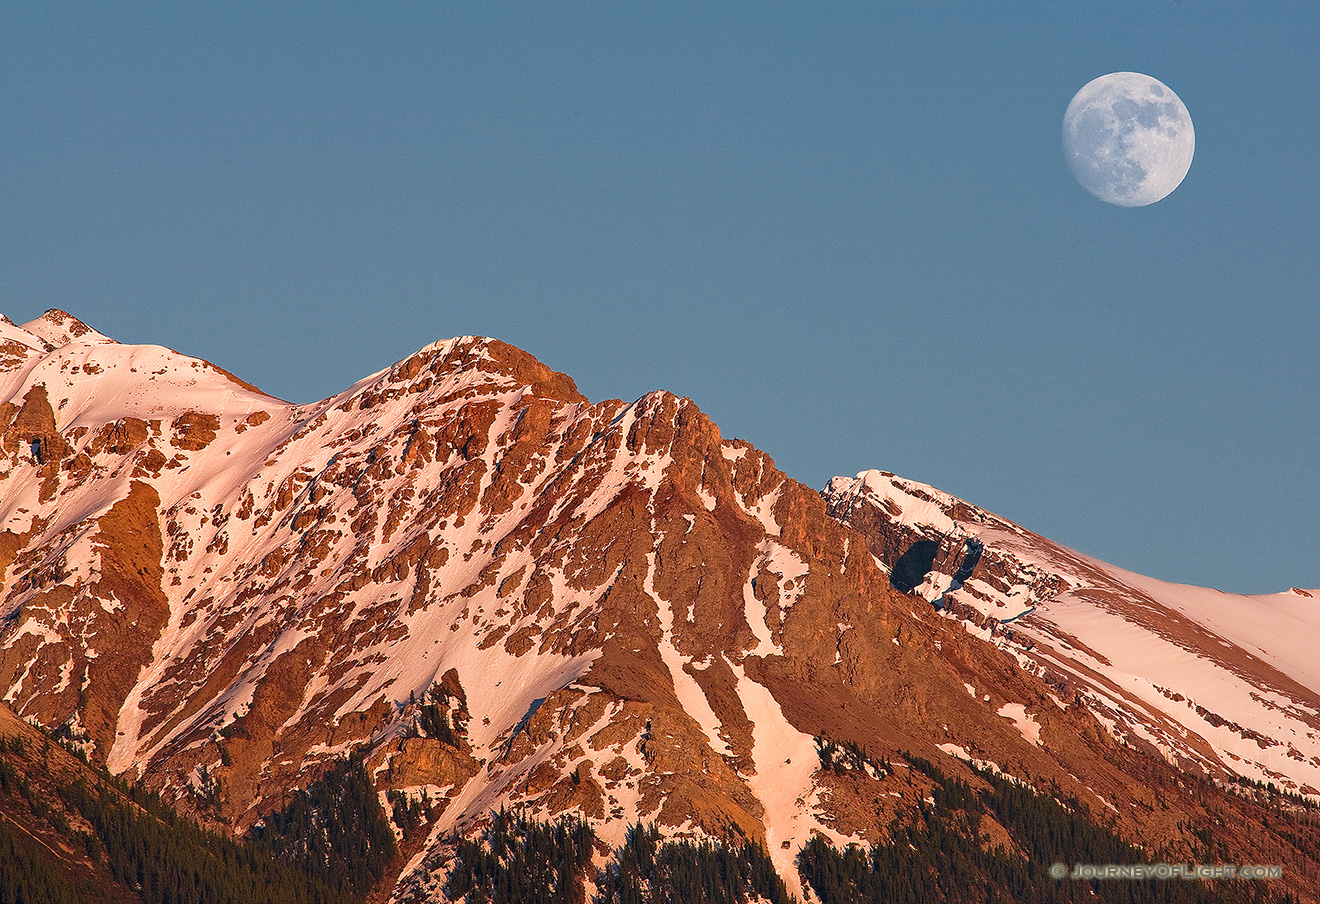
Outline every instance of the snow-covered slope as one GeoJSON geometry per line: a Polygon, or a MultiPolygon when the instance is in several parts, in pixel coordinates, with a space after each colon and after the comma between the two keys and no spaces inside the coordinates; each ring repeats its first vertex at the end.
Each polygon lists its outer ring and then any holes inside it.
{"type": "Polygon", "coordinates": [[[0,373],[0,397],[22,400],[33,385],[44,385],[49,397],[60,401],[55,417],[61,432],[72,428],[97,426],[129,417],[169,420],[187,411],[201,410],[224,416],[245,416],[257,410],[292,410],[292,406],[266,395],[203,360],[184,356],[163,347],[120,345],[62,312],[51,312],[42,318],[16,327],[7,319],[0,320],[0,353],[10,358],[0,373]]]}
{"type": "MultiPolygon", "coordinates": [[[[820,495],[781,474],[763,452],[722,435],[691,401],[658,391],[633,402],[585,400],[568,377],[499,341],[471,336],[441,341],[321,402],[290,406],[208,364],[162,348],[117,344],[60,311],[21,326],[0,320],[0,695],[24,716],[67,731],[114,771],[137,776],[190,813],[241,832],[348,752],[363,756],[379,788],[437,802],[429,833],[399,879],[399,889],[434,887],[452,830],[469,831],[495,807],[514,806],[538,817],[579,814],[610,842],[640,819],[679,835],[760,839],[792,887],[796,850],[816,833],[838,842],[879,839],[894,816],[925,799],[932,784],[919,770],[878,767],[906,751],[964,769],[954,756],[978,760],[1110,809],[1128,836],[1180,850],[1195,827],[1239,807],[1238,799],[1191,793],[1164,761],[1116,743],[1084,708],[1067,705],[1043,658],[1023,669],[998,646],[890,586],[864,535],[830,517],[820,495]],[[874,754],[846,768],[822,768],[820,751],[849,743],[874,754]]],[[[1016,589],[976,573],[963,591],[1021,606],[1052,581],[1048,561],[1013,571],[1016,589]]],[[[1252,685],[1262,701],[1296,700],[1285,665],[1259,660],[1278,680],[1252,685]]],[[[1111,660],[1103,688],[1127,707],[1144,698],[1111,660]]],[[[932,496],[917,523],[967,520],[932,496]]],[[[1240,818],[1243,851],[1277,836],[1240,818]]]]}
{"type": "Polygon", "coordinates": [[[1268,595],[1246,596],[1149,579],[1073,551],[933,488],[880,471],[866,471],[853,478],[834,478],[823,492],[835,516],[869,534],[876,556],[890,568],[911,545],[924,539],[937,544],[933,566],[916,592],[933,602],[950,586],[954,564],[970,536],[985,545],[970,579],[946,596],[946,611],[996,639],[1024,665],[1055,685],[1061,699],[1082,702],[1123,740],[1153,745],[1168,761],[1222,775],[1234,774],[1314,795],[1320,790],[1320,592],[1297,589],[1268,595]]]}
{"type": "Polygon", "coordinates": [[[245,827],[330,760],[354,750],[366,754],[382,788],[428,794],[442,803],[435,839],[504,803],[589,816],[610,841],[641,817],[674,831],[720,836],[731,829],[784,843],[773,852],[788,876],[795,849],[815,831],[833,832],[814,786],[814,736],[793,727],[747,653],[777,653],[808,564],[780,532],[774,504],[812,493],[787,483],[764,456],[741,443],[727,443],[691,403],[664,393],[592,405],[565,378],[503,343],[469,336],[441,342],[323,402],[296,407],[264,395],[208,364],[161,348],[119,345],[58,311],[27,325],[3,324],[7,360],[0,379],[6,459],[0,466],[0,562],[5,565],[1,678],[5,698],[25,715],[65,727],[115,771],[134,773],[199,815],[245,827]],[[458,732],[454,743],[419,731],[421,705],[437,699],[458,732]]]}

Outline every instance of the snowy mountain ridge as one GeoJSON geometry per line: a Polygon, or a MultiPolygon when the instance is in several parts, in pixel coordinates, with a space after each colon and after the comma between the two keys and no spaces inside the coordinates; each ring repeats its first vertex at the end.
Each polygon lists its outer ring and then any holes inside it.
{"type": "Polygon", "coordinates": [[[932,487],[875,470],[832,480],[824,492],[834,515],[872,535],[876,554],[891,561],[918,540],[935,541],[938,551],[916,594],[933,601],[948,590],[952,577],[949,560],[967,536],[985,545],[977,568],[963,586],[948,593],[949,607],[980,631],[995,635],[1024,666],[1051,681],[1066,700],[1076,696],[1120,738],[1151,744],[1170,762],[1266,782],[1311,795],[1320,793],[1320,665],[1313,650],[1320,633],[1320,593],[1294,588],[1283,593],[1249,596],[1159,581],[1129,572],[1066,548],[932,487]]]}
{"type": "MultiPolygon", "coordinates": [[[[639,819],[678,836],[758,839],[796,891],[795,851],[816,834],[839,844],[872,840],[929,794],[932,783],[915,769],[877,767],[905,751],[963,769],[957,757],[985,762],[1018,779],[1061,788],[1111,813],[1127,835],[1178,850],[1194,827],[1218,819],[1246,852],[1286,843],[1238,798],[1210,787],[1194,794],[1166,760],[1110,736],[1103,711],[1064,700],[1048,666],[1082,675],[1085,663],[1014,645],[894,589],[879,529],[895,535],[975,522],[942,496],[898,528],[859,516],[874,509],[864,492],[850,514],[778,471],[766,454],[721,432],[690,400],[655,391],[634,402],[586,400],[571,379],[501,341],[468,336],[435,343],[324,401],[299,406],[276,400],[210,364],[162,348],[117,344],[60,311],[25,325],[0,324],[0,695],[22,715],[69,734],[114,771],[136,776],[189,814],[241,833],[349,752],[363,757],[378,789],[438,803],[428,834],[396,880],[395,892],[433,888],[443,873],[448,836],[477,827],[493,807],[508,806],[542,818],[577,814],[611,844],[639,819]],[[870,753],[862,768],[825,768],[823,751],[845,742],[870,753]]],[[[1056,578],[1047,559],[1014,565],[1023,600],[1056,578]]],[[[1009,573],[976,570],[954,602],[992,591],[1009,573]]],[[[1290,690],[1276,717],[1292,727],[1308,704],[1290,690]]],[[[998,539],[979,521],[989,568],[998,539]]],[[[1254,693],[1267,702],[1282,693],[1268,680],[1254,693]]],[[[1117,705],[1137,707],[1144,697],[1111,695],[1117,705]]]]}

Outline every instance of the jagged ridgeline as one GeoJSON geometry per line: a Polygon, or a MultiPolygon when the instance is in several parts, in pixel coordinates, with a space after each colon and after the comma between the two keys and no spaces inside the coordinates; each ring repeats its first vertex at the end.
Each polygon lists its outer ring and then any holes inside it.
{"type": "MultiPolygon", "coordinates": [[[[861,856],[890,844],[899,830],[951,840],[942,817],[928,824],[922,802],[947,798],[942,783],[900,752],[935,762],[968,785],[966,804],[947,807],[966,829],[981,806],[979,850],[1037,859],[1006,817],[994,816],[989,782],[969,764],[986,764],[1064,802],[1077,799],[1146,851],[1184,859],[1204,850],[1207,837],[1233,858],[1289,865],[1283,884],[1315,899],[1320,889],[1320,857],[1310,831],[1289,816],[1319,795],[1313,653],[1292,627],[1257,643],[1258,631],[1219,634],[1180,612],[1213,608],[1221,624],[1242,627],[1232,607],[1252,606],[1253,624],[1312,624],[1307,591],[1251,600],[1187,596],[1087,560],[951,497],[877,472],[832,487],[825,497],[780,471],[750,442],[727,438],[693,401],[658,391],[633,402],[594,401],[531,355],[493,339],[458,337],[428,347],[330,398],[298,406],[272,397],[201,360],[158,347],[121,345],[57,310],[21,327],[0,317],[0,694],[24,718],[61,731],[97,765],[161,795],[176,811],[234,839],[262,861],[341,896],[443,897],[450,867],[479,863],[492,882],[519,853],[512,841],[486,860],[461,845],[491,828],[494,812],[524,817],[535,846],[564,843],[553,876],[578,876],[580,832],[554,828],[561,817],[581,819],[591,830],[591,865],[575,881],[547,877],[536,894],[613,894],[618,898],[706,893],[768,899],[762,851],[790,894],[804,897],[797,856],[808,845],[827,866],[827,842],[861,856]],[[1143,672],[1131,652],[1156,644],[1164,672],[1143,672]],[[923,540],[936,542],[909,570],[902,554],[923,540]],[[594,871],[618,857],[610,889],[594,871]],[[1277,784],[1281,795],[1233,779],[1277,784]]],[[[135,901],[157,880],[112,877],[108,858],[94,874],[135,901]]],[[[61,802],[71,831],[99,838],[91,820],[61,802]]],[[[966,854],[989,889],[1006,867],[966,854]]],[[[83,837],[50,826],[52,851],[83,837]]],[[[468,901],[502,893],[475,878],[468,901]]]]}

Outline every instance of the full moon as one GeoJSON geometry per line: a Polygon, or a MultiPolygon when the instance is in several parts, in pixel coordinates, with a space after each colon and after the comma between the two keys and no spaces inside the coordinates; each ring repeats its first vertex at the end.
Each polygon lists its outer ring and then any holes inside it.
{"type": "Polygon", "coordinates": [[[1063,123],[1063,145],[1068,162],[1079,183],[1099,199],[1118,206],[1131,207],[1147,206],[1167,196],[1181,183],[1191,166],[1195,142],[1192,120],[1184,104],[1173,91],[1157,79],[1135,72],[1116,72],[1093,79],[1078,92],[1068,106],[1063,123]]]}

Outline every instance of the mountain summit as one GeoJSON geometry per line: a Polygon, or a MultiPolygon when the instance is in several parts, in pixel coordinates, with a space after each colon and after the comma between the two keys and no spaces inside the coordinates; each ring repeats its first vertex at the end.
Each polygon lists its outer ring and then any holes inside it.
{"type": "MultiPolygon", "coordinates": [[[[1121,686],[1095,705],[1124,664],[1083,674],[1084,624],[1055,621],[1050,648],[1007,645],[960,611],[1003,613],[1046,598],[1041,585],[1097,588],[1109,571],[1072,562],[1056,581],[1022,557],[1024,535],[994,537],[977,521],[987,551],[946,608],[892,586],[895,556],[947,520],[973,523],[938,500],[890,530],[883,480],[818,493],[782,475],[768,456],[743,441],[727,440],[692,401],[657,391],[634,402],[585,400],[570,378],[500,341],[469,336],[439,342],[321,402],[294,406],[264,394],[210,364],[159,347],[116,344],[59,311],[20,327],[4,320],[0,370],[0,693],[21,715],[62,731],[114,772],[135,777],[191,815],[242,833],[350,753],[361,757],[380,794],[436,803],[429,833],[395,878],[397,892],[433,888],[453,832],[470,832],[501,806],[542,818],[575,814],[613,844],[638,820],[686,838],[748,838],[764,845],[792,890],[802,891],[793,860],[814,836],[840,844],[874,842],[932,792],[927,774],[886,763],[905,753],[972,777],[966,761],[1085,802],[1150,849],[1193,854],[1201,825],[1262,863],[1287,855],[1315,880],[1315,864],[1251,802],[1220,788],[1234,742],[1199,750],[1202,769],[1189,776],[1130,737],[1154,718],[1144,711],[1119,724],[1111,714],[1150,696],[1121,686]],[[853,768],[826,768],[840,744],[860,752],[853,768]]],[[[1282,654],[1258,657],[1260,706],[1289,731],[1315,730],[1311,679],[1282,654]]],[[[1196,686],[1198,704],[1245,729],[1258,724],[1196,686]]],[[[1222,632],[1225,644],[1249,643],[1248,635],[1222,632]]],[[[1292,742],[1313,756],[1314,735],[1292,742]]],[[[1310,772],[1278,773],[1308,783],[1310,772]]]]}

